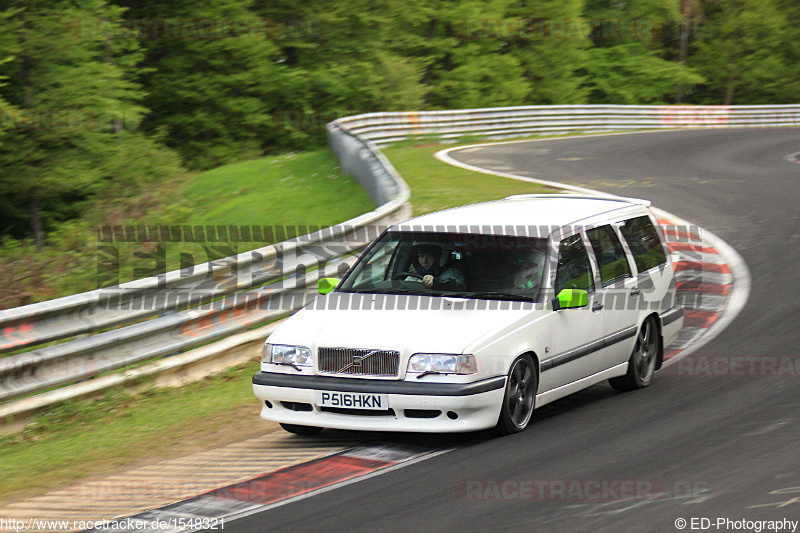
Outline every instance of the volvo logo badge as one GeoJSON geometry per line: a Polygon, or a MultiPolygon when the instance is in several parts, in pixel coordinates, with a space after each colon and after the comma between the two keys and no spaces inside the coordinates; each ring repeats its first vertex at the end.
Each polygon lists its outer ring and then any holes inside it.
{"type": "Polygon", "coordinates": [[[381,350],[373,350],[363,354],[354,354],[350,363],[343,367],[338,370],[338,374],[344,372],[351,368],[361,368],[364,360],[379,352],[381,350]]]}

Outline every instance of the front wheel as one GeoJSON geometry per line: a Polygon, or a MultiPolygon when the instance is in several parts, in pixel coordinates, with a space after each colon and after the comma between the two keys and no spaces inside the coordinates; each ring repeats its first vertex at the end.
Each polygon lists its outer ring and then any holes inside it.
{"type": "Polygon", "coordinates": [[[512,365],[508,375],[505,393],[496,430],[501,435],[513,434],[524,430],[528,425],[534,409],[537,386],[537,374],[532,358],[526,354],[516,359],[512,365]]]}
{"type": "Polygon", "coordinates": [[[325,429],[321,427],[298,425],[292,424],[288,424],[280,423],[281,427],[288,432],[304,436],[313,436],[318,434],[325,429]]]}
{"type": "Polygon", "coordinates": [[[636,339],[636,342],[628,363],[627,375],[610,379],[609,384],[616,390],[621,392],[634,390],[648,386],[652,380],[660,348],[661,340],[654,317],[650,316],[643,322],[636,339]]]}

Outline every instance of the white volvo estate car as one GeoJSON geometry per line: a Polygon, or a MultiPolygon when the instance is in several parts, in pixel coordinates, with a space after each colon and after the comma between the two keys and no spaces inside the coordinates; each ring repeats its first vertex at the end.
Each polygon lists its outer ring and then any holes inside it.
{"type": "Polygon", "coordinates": [[[253,376],[254,393],[262,401],[261,418],[278,422],[289,432],[312,435],[326,428],[420,432],[462,432],[495,427],[503,435],[526,429],[534,409],[607,379],[617,391],[646,387],[662,363],[663,347],[675,339],[683,323],[683,310],[675,305],[674,269],[666,242],[645,200],[561,195],[525,195],[428,214],[386,229],[342,279],[326,278],[319,281],[320,298],[288,319],[266,341],[260,371],[253,376]]]}

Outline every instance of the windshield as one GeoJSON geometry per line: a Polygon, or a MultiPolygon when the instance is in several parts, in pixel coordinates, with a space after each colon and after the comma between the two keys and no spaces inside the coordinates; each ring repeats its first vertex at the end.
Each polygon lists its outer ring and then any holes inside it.
{"type": "Polygon", "coordinates": [[[546,239],[516,236],[397,231],[384,234],[358,262],[336,290],[342,292],[389,294],[414,294],[504,300],[537,301],[543,275],[546,253],[546,239]]]}

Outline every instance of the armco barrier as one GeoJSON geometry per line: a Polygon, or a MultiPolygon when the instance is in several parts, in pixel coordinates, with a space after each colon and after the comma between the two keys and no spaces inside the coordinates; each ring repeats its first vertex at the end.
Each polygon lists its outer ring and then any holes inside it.
{"type": "MultiPolygon", "coordinates": [[[[46,302],[0,311],[0,354],[29,349],[0,358],[0,401],[12,401],[0,409],[4,416],[10,418],[24,411],[25,407],[15,410],[14,404],[44,406],[23,396],[66,385],[78,392],[92,387],[70,385],[148,360],[174,354],[288,315],[313,298],[313,290],[306,289],[321,275],[341,275],[352,260],[352,255],[374,239],[381,228],[406,219],[410,213],[408,187],[374,147],[344,131],[331,131],[331,145],[379,205],[375,210],[338,225],[287,241],[191,268],[46,302]],[[31,350],[37,346],[61,339],[69,339],[64,342],[31,350]],[[187,294],[199,305],[186,309],[187,294]]],[[[59,402],[70,397],[69,391],[49,396],[59,402]]],[[[210,357],[217,357],[213,350],[204,349],[210,357]]]]}
{"type": "MultiPolygon", "coordinates": [[[[647,130],[670,128],[800,127],[800,105],[756,106],[532,106],[448,111],[372,113],[343,118],[328,125],[329,144],[345,172],[353,174],[378,206],[376,210],[334,227],[296,239],[195,267],[190,272],[180,271],[96,291],[0,312],[0,354],[84,334],[93,335],[0,359],[0,401],[83,380],[141,361],[174,353],[282,316],[301,306],[311,295],[303,288],[317,276],[305,273],[332,261],[328,269],[338,270],[342,257],[363,247],[377,232],[362,229],[394,223],[407,217],[409,189],[377,147],[414,136],[432,136],[446,141],[473,134],[488,138],[508,138],[534,134],[647,130]],[[216,300],[215,306],[174,312],[178,299],[163,297],[173,291],[191,291],[216,300]],[[215,283],[231,269],[236,269],[235,283],[215,283]],[[281,305],[253,305],[249,302],[275,302],[278,297],[281,305]],[[280,285],[268,286],[280,279],[280,285]]],[[[7,417],[14,414],[13,404],[0,409],[7,417]]],[[[67,392],[56,395],[59,401],[70,396],[67,392]]]]}
{"type": "Polygon", "coordinates": [[[170,355],[223,336],[230,335],[287,315],[308,303],[314,295],[305,290],[305,284],[315,282],[320,274],[332,276],[341,275],[340,266],[348,267],[351,261],[340,259],[309,273],[301,280],[294,278],[279,288],[268,287],[231,295],[208,309],[191,309],[172,313],[157,319],[106,332],[6,358],[0,362],[0,381],[4,398],[18,397],[92,377],[160,356],[170,355]]]}
{"type": "Polygon", "coordinates": [[[197,266],[90,292],[8,310],[0,311],[0,354],[85,333],[89,333],[163,313],[186,303],[183,295],[191,294],[196,299],[211,300],[246,289],[259,286],[293,275],[299,269],[309,269],[330,260],[357,250],[369,242],[369,233],[364,228],[390,221],[400,208],[390,202],[372,212],[342,224],[291,240],[197,266]]]}
{"type": "Polygon", "coordinates": [[[338,126],[378,145],[382,145],[399,141],[414,135],[429,135],[446,140],[468,135],[478,135],[489,138],[505,138],[536,134],[582,132],[591,133],[693,127],[765,127],[800,126],[800,105],[752,106],[646,106],[600,105],[582,106],[564,105],[560,106],[535,106],[424,112],[371,113],[344,118],[337,121],[338,126]]]}

